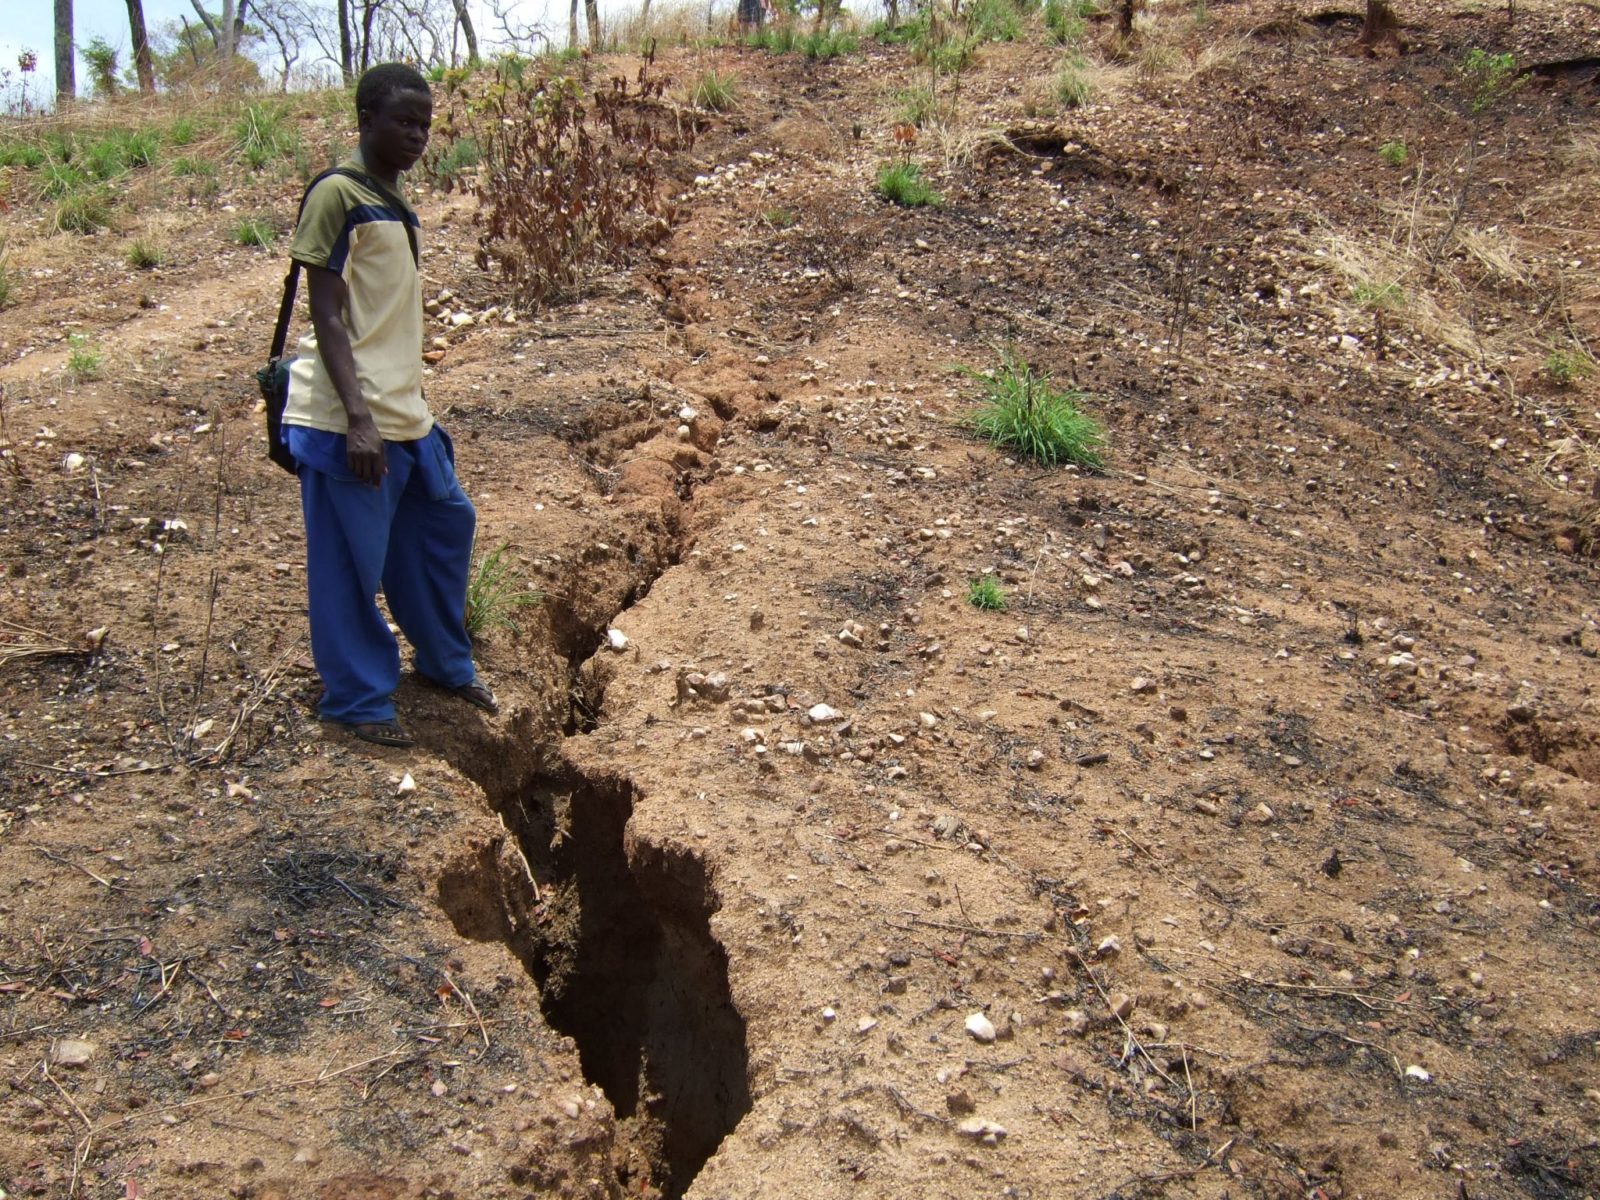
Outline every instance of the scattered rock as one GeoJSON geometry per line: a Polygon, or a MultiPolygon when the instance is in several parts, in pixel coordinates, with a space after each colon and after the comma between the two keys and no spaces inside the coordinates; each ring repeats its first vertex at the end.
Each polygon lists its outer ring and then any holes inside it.
{"type": "Polygon", "coordinates": [[[49,1053],[52,1065],[67,1067],[80,1067],[86,1065],[98,1051],[98,1045],[91,1041],[68,1038],[58,1038],[52,1043],[49,1053]]]}
{"type": "Polygon", "coordinates": [[[807,712],[808,718],[814,723],[820,723],[837,720],[842,716],[840,711],[825,703],[819,703],[812,706],[807,712]]]}
{"type": "Polygon", "coordinates": [[[1143,676],[1138,676],[1132,682],[1131,687],[1132,693],[1141,695],[1154,693],[1157,689],[1157,683],[1153,679],[1143,676]]]}
{"type": "Polygon", "coordinates": [[[967,1016],[965,1023],[965,1028],[969,1035],[979,1042],[985,1044],[995,1042],[997,1035],[997,1031],[991,1021],[981,1011],[967,1016]]]}
{"type": "Polygon", "coordinates": [[[1112,1015],[1122,1021],[1128,1020],[1134,1012],[1137,1002],[1135,997],[1125,993],[1118,992],[1111,994],[1108,1000],[1108,1008],[1112,1015]]]}
{"type": "Polygon", "coordinates": [[[1004,1126],[981,1117],[972,1116],[964,1119],[957,1124],[957,1132],[962,1136],[979,1140],[989,1145],[997,1145],[1000,1140],[1007,1136],[1007,1131],[1004,1126]]]}
{"type": "Polygon", "coordinates": [[[976,1106],[970,1095],[964,1090],[957,1090],[948,1094],[945,1101],[947,1110],[953,1115],[958,1116],[968,1115],[975,1112],[976,1106]]]}
{"type": "Polygon", "coordinates": [[[1257,805],[1246,814],[1245,819],[1256,824],[1266,824],[1272,822],[1275,818],[1275,812],[1264,802],[1257,805]]]}

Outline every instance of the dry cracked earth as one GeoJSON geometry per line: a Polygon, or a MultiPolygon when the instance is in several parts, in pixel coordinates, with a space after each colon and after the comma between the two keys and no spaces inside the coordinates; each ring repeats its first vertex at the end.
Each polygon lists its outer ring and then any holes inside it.
{"type": "Polygon", "coordinates": [[[472,200],[423,190],[424,274],[441,348],[428,391],[455,438],[481,534],[545,599],[483,638],[480,664],[505,706],[493,719],[406,681],[398,699],[417,749],[381,751],[319,728],[303,618],[303,551],[294,485],[265,462],[252,381],[283,266],[278,252],[229,245],[238,212],[290,210],[297,181],[243,176],[209,199],[157,181],[130,184],[120,228],[86,239],[57,234],[17,187],[4,219],[21,296],[0,318],[5,423],[0,784],[0,1193],[11,1196],[454,1197],[1582,1197],[1600,1194],[1595,836],[1600,768],[1595,672],[1596,381],[1549,379],[1541,346],[1596,336],[1597,90],[1583,67],[1537,74],[1477,129],[1455,102],[1453,65],[1474,45],[1557,63],[1593,48],[1600,16],[1582,5],[1408,7],[1405,54],[1366,56],[1343,16],[1231,4],[1147,13],[1141,54],[1099,67],[1094,101],[1060,113],[1039,101],[1061,53],[1038,40],[982,48],[946,130],[924,129],[914,148],[945,203],[900,211],[871,192],[916,65],[896,47],[815,63],[735,49],[664,53],[680,81],[712,67],[738,80],[738,100],[673,167],[681,213],[671,239],[557,308],[509,319],[495,279],[476,270],[472,200]],[[1087,394],[1110,439],[1104,472],[1038,468],[973,439],[962,423],[1004,345],[1087,394]],[[1381,336],[1354,300],[1350,265],[1440,245],[1404,277],[1409,303],[1381,336]],[[155,272],[122,265],[135,225],[174,247],[155,272]],[[1481,141],[1472,205],[1443,239],[1472,135],[1481,141]],[[71,332],[105,349],[99,380],[68,374],[71,332]],[[1004,612],[970,605],[968,584],[992,573],[1008,598],[1004,612]],[[1376,152],[1396,140],[1416,157],[1396,168],[1376,152]]]}

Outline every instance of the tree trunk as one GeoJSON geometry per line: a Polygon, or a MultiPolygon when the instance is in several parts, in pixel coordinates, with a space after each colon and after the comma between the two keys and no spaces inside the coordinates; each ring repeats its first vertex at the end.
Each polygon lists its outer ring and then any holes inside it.
{"type": "Polygon", "coordinates": [[[1134,29],[1136,0],[1122,0],[1118,14],[1118,31],[1121,38],[1125,41],[1132,37],[1134,29]]]}
{"type": "Polygon", "coordinates": [[[351,16],[349,8],[349,0],[337,0],[337,14],[339,29],[339,48],[341,73],[344,84],[348,86],[354,80],[353,61],[353,54],[351,42],[351,16]]]}
{"type": "Polygon", "coordinates": [[[1367,0],[1363,27],[1358,39],[1358,44],[1374,52],[1381,50],[1399,53],[1401,49],[1400,24],[1394,12],[1384,0],[1367,0]]]}
{"type": "Polygon", "coordinates": [[[58,110],[71,102],[75,96],[75,50],[73,38],[73,0],[54,0],[54,42],[56,106],[58,110]]]}
{"type": "Polygon", "coordinates": [[[599,53],[602,48],[602,32],[598,4],[598,0],[584,0],[585,12],[589,44],[594,53],[599,53]]]}
{"type": "Polygon", "coordinates": [[[466,0],[455,0],[455,9],[458,24],[467,44],[468,60],[470,65],[477,65],[480,60],[479,48],[476,33],[471,19],[466,0]]]}
{"type": "Polygon", "coordinates": [[[219,59],[225,64],[231,61],[235,46],[235,0],[223,0],[221,21],[219,22],[221,34],[218,47],[219,59]]]}
{"type": "Polygon", "coordinates": [[[140,92],[147,95],[153,94],[155,87],[154,71],[144,18],[142,0],[127,0],[133,56],[140,92]]]}
{"type": "Polygon", "coordinates": [[[571,0],[569,19],[569,41],[568,46],[569,50],[577,50],[579,39],[579,29],[578,14],[579,0],[571,0]]]}
{"type": "Polygon", "coordinates": [[[363,0],[361,35],[361,42],[359,52],[359,66],[362,73],[366,71],[370,64],[372,29],[381,0],[363,0]]]}

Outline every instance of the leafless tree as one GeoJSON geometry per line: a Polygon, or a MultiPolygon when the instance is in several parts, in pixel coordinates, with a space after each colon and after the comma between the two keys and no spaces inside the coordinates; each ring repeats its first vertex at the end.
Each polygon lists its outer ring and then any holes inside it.
{"type": "Polygon", "coordinates": [[[316,39],[316,35],[302,7],[291,0],[258,0],[254,9],[254,20],[277,47],[280,67],[279,84],[281,91],[287,91],[292,70],[302,53],[302,31],[316,39]]]}

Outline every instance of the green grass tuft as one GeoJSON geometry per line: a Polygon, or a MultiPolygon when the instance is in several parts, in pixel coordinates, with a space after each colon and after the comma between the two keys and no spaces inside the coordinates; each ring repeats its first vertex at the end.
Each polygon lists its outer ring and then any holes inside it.
{"type": "Polygon", "coordinates": [[[1558,349],[1551,350],[1545,359],[1544,368],[1546,375],[1560,387],[1567,387],[1596,373],[1597,365],[1593,357],[1581,349],[1558,349]]]}
{"type": "Polygon", "coordinates": [[[1065,108],[1075,108],[1085,106],[1093,96],[1093,86],[1082,70],[1082,60],[1073,55],[1073,60],[1064,64],[1056,79],[1055,88],[1056,100],[1065,108]]]}
{"type": "Polygon", "coordinates": [[[290,123],[287,108],[263,103],[253,103],[246,106],[234,123],[234,154],[252,170],[258,170],[273,162],[291,158],[300,140],[296,128],[290,123]]]}
{"type": "Polygon", "coordinates": [[[694,107],[716,112],[725,112],[735,105],[737,90],[734,78],[720,76],[714,69],[702,75],[691,90],[690,101],[694,107]]]}
{"type": "Polygon", "coordinates": [[[47,160],[40,171],[38,185],[40,197],[48,199],[59,199],[75,194],[83,188],[87,181],[87,176],[75,166],[59,160],[47,160]]]}
{"type": "Polygon", "coordinates": [[[787,20],[765,25],[747,38],[746,44],[755,49],[760,49],[773,54],[786,54],[794,50],[799,40],[799,36],[793,24],[787,20]]]}
{"type": "Polygon", "coordinates": [[[1048,375],[1036,374],[1026,362],[1007,350],[999,367],[985,374],[964,369],[963,373],[979,382],[983,391],[982,404],[965,419],[966,426],[984,440],[1047,466],[1069,463],[1096,470],[1105,466],[1101,451],[1107,441],[1100,422],[1079,410],[1078,403],[1087,397],[1082,393],[1055,389],[1048,375]]]}
{"type": "Polygon", "coordinates": [[[171,162],[171,173],[176,177],[215,178],[218,174],[218,166],[213,162],[204,158],[193,156],[180,156],[171,162]]]}
{"type": "Polygon", "coordinates": [[[110,225],[110,203],[105,193],[99,189],[85,189],[66,195],[57,205],[54,215],[54,227],[61,232],[70,232],[88,235],[110,225]]]}
{"type": "Polygon", "coordinates": [[[1004,612],[1007,607],[1007,600],[997,578],[992,574],[986,574],[970,581],[967,596],[968,602],[981,610],[995,612],[1004,612]]]}
{"type": "Polygon", "coordinates": [[[778,230],[790,229],[798,223],[798,217],[793,211],[782,208],[774,208],[763,211],[761,215],[761,221],[769,227],[778,230]]]}
{"type": "Polygon", "coordinates": [[[1016,41],[1022,35],[1022,14],[1014,0],[974,0],[964,7],[969,27],[973,36],[983,41],[1002,42],[1016,41]]]}
{"type": "Polygon", "coordinates": [[[46,163],[46,154],[41,148],[21,142],[0,143],[0,167],[20,167],[28,169],[37,169],[46,163]]]}
{"type": "Polygon", "coordinates": [[[929,123],[939,110],[934,90],[928,87],[915,87],[901,91],[897,95],[899,121],[921,128],[929,123]]]}
{"type": "Polygon", "coordinates": [[[241,246],[262,248],[269,247],[276,241],[278,234],[273,225],[267,219],[252,217],[241,218],[235,228],[235,241],[241,246]]]}
{"type": "Polygon", "coordinates": [[[481,162],[482,152],[477,140],[471,137],[461,137],[454,141],[433,162],[430,173],[441,182],[450,182],[458,179],[481,162]]]}
{"type": "Polygon", "coordinates": [[[879,168],[875,188],[879,195],[902,207],[936,206],[942,203],[942,197],[922,178],[919,167],[912,163],[888,163],[879,168]]]}
{"type": "Polygon", "coordinates": [[[149,270],[160,266],[164,260],[164,254],[159,244],[152,239],[146,238],[138,238],[130,244],[125,257],[128,264],[136,269],[149,270]]]}
{"type": "Polygon", "coordinates": [[[525,588],[521,571],[506,557],[510,545],[504,543],[476,560],[469,578],[465,616],[466,630],[474,640],[495,628],[507,628],[515,635],[521,632],[514,615],[521,609],[537,605],[544,600],[543,593],[525,588]]]}
{"type": "Polygon", "coordinates": [[[6,307],[15,299],[14,290],[14,278],[9,268],[9,258],[7,244],[4,234],[0,234],[0,310],[6,307]]]}
{"type": "Polygon", "coordinates": [[[1378,150],[1379,158],[1390,166],[1398,168],[1404,165],[1408,159],[1408,150],[1404,142],[1396,140],[1384,143],[1378,150]]]}

